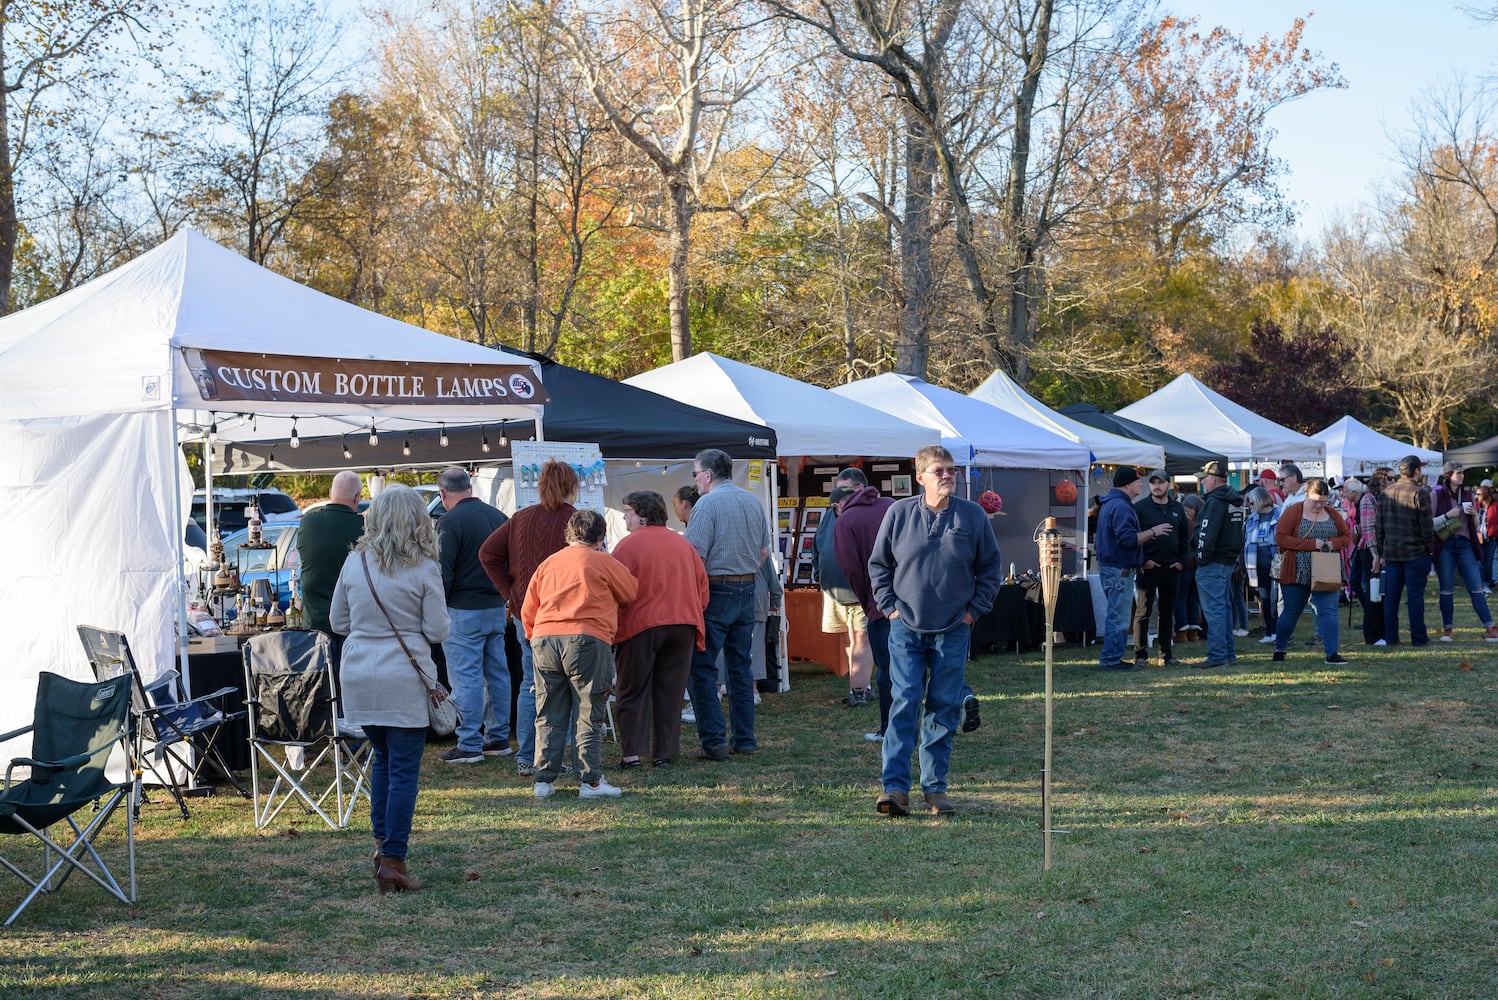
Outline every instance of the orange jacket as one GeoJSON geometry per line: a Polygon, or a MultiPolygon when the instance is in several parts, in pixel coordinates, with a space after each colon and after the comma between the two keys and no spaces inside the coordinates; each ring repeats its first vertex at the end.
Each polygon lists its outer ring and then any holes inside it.
{"type": "Polygon", "coordinates": [[[611,555],[580,544],[572,544],[546,558],[537,568],[527,589],[521,615],[527,638],[562,635],[590,635],[612,645],[617,628],[619,606],[633,601],[637,594],[637,581],[629,571],[611,555]]]}
{"type": "MultiPolygon", "coordinates": [[[[1283,509],[1276,530],[1276,545],[1281,552],[1315,551],[1324,540],[1332,550],[1343,550],[1352,544],[1351,532],[1345,518],[1334,508],[1328,504],[1324,509],[1336,526],[1337,534],[1333,539],[1327,540],[1299,537],[1298,532],[1303,513],[1303,503],[1298,502],[1283,509]]],[[[1276,578],[1278,582],[1294,584],[1296,580],[1296,560],[1288,554],[1282,561],[1280,573],[1276,578]]]]}

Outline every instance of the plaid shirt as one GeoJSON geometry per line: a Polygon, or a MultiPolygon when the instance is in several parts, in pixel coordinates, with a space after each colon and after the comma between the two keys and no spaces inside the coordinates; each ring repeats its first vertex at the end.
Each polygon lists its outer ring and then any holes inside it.
{"type": "Polygon", "coordinates": [[[1375,529],[1375,552],[1385,560],[1403,562],[1432,554],[1434,539],[1432,501],[1428,491],[1412,479],[1402,477],[1387,486],[1379,499],[1375,529]]]}
{"type": "Polygon", "coordinates": [[[1377,514],[1379,498],[1371,492],[1366,492],[1360,497],[1358,507],[1358,520],[1360,531],[1357,545],[1357,549],[1370,549],[1376,551],[1375,535],[1377,522],[1377,514]]]}

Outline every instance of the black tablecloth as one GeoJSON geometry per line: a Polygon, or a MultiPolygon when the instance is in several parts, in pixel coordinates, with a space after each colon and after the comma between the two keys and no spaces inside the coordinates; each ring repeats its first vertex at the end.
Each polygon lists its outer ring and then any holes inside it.
{"type": "MultiPolygon", "coordinates": [[[[193,654],[189,656],[187,682],[190,696],[197,697],[228,687],[234,689],[223,698],[221,708],[227,712],[239,711],[245,707],[245,690],[243,664],[240,653],[236,651],[193,654]]],[[[241,718],[225,725],[218,738],[219,746],[225,760],[234,771],[250,768],[247,719],[241,718]]]]}
{"type": "MultiPolygon", "coordinates": [[[[1042,588],[1036,580],[1015,584],[1006,584],[1001,587],[993,608],[973,626],[972,645],[977,646],[1018,645],[1020,649],[1038,647],[1044,640],[1045,624],[1042,588]]],[[[1054,619],[1055,630],[1081,639],[1095,631],[1091,589],[1086,579],[1061,582],[1054,619]]]]}

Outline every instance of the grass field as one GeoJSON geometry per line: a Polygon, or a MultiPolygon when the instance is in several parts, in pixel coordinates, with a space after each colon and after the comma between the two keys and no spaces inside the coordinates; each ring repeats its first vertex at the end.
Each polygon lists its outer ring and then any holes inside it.
{"type": "MultiPolygon", "coordinates": [[[[1043,742],[1042,656],[983,656],[969,673],[982,700],[983,728],[958,737],[950,779],[956,819],[876,817],[880,750],[861,739],[878,710],[844,708],[841,681],[821,672],[796,673],[792,693],[766,698],[759,715],[760,755],[609,774],[626,792],[618,801],[579,802],[571,785],[539,803],[508,759],[460,768],[440,764],[429,746],[409,865],[427,884],[420,893],[379,897],[369,873],[367,815],[343,833],[297,815],[256,832],[247,803],[229,796],[192,801],[193,819],[181,823],[163,794],[145,808],[139,832],[141,899],[133,913],[76,879],[0,935],[0,997],[525,997],[1484,998],[1498,996],[1498,868],[1494,752],[1498,737],[1498,649],[1468,627],[1456,643],[1378,653],[1344,644],[1350,664],[1331,669],[1303,642],[1285,664],[1270,664],[1267,648],[1242,639],[1235,669],[1097,672],[1094,647],[1057,649],[1055,729],[1055,869],[1042,872],[1039,789],[1043,742]]],[[[10,879],[0,900],[15,905],[21,883],[10,879]]]]}

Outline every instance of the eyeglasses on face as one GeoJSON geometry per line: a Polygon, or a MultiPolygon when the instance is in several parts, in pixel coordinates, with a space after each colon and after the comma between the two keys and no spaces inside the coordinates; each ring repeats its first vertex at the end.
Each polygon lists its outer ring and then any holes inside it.
{"type": "Polygon", "coordinates": [[[952,478],[956,476],[956,471],[955,467],[948,466],[946,467],[931,467],[926,470],[926,474],[939,478],[952,478]]]}

